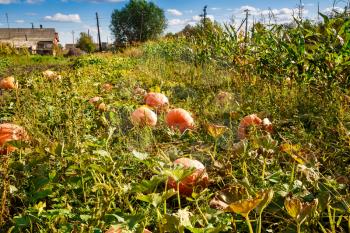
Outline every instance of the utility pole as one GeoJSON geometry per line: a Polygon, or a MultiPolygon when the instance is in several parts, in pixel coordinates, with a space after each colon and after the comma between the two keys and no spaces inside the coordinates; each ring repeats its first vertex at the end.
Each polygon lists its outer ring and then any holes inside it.
{"type": "Polygon", "coordinates": [[[139,40],[142,41],[143,28],[144,20],[144,15],[142,10],[141,13],[141,24],[140,31],[139,40]]]}
{"type": "Polygon", "coordinates": [[[298,9],[299,13],[298,11],[299,15],[299,18],[302,22],[303,16],[303,7],[302,0],[299,0],[299,4],[298,9]]]}
{"type": "Polygon", "coordinates": [[[74,35],[75,33],[73,29],[72,31],[73,43],[73,47],[75,47],[75,42],[74,35]]]}
{"type": "Polygon", "coordinates": [[[207,5],[205,5],[203,9],[203,14],[202,14],[198,16],[203,17],[203,25],[205,29],[207,17],[207,5]]]}
{"type": "Polygon", "coordinates": [[[203,9],[203,18],[204,26],[206,26],[207,14],[207,5],[205,5],[203,9]]]}
{"type": "Polygon", "coordinates": [[[102,51],[102,47],[100,33],[100,28],[98,14],[96,11],[97,28],[98,32],[98,37],[99,49],[101,53],[102,51]]]}
{"type": "Polygon", "coordinates": [[[318,0],[318,9],[317,18],[317,22],[319,22],[320,12],[320,5],[318,0]]]}
{"type": "MultiPolygon", "coordinates": [[[[10,27],[8,17],[8,13],[6,13],[6,17],[8,28],[9,29],[11,28],[10,27]]],[[[11,37],[10,34],[10,30],[9,31],[8,29],[9,39],[11,37]]]]}
{"type": "Polygon", "coordinates": [[[10,28],[8,16],[8,13],[6,13],[6,17],[8,29],[10,28]]]}
{"type": "Polygon", "coordinates": [[[245,24],[246,22],[245,29],[245,42],[247,42],[248,34],[248,24],[249,10],[247,9],[243,11],[246,13],[245,24]]]}
{"type": "Polygon", "coordinates": [[[90,32],[88,28],[88,37],[90,37],[90,32]]]}

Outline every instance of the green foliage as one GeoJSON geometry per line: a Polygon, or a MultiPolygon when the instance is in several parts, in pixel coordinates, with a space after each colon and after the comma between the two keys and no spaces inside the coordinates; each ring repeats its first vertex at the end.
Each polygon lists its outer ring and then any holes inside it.
{"type": "Polygon", "coordinates": [[[94,51],[95,50],[95,46],[93,40],[91,36],[84,32],[82,32],[81,31],[80,36],[77,42],[76,47],[79,48],[84,51],[90,53],[94,51]]]}
{"type": "Polygon", "coordinates": [[[347,18],[327,18],[320,25],[301,24],[294,27],[256,25],[253,34],[246,42],[229,24],[224,28],[212,28],[186,38],[180,35],[142,45],[143,52],[136,57],[123,54],[103,54],[82,56],[74,60],[41,56],[9,56],[0,58],[1,73],[14,75],[20,84],[17,91],[2,91],[0,103],[0,121],[18,123],[29,132],[31,140],[27,143],[10,143],[18,148],[14,153],[0,156],[0,190],[1,194],[0,229],[6,232],[104,232],[112,226],[118,226],[126,232],[142,232],[145,228],[155,232],[248,232],[254,229],[258,232],[345,232],[349,231],[350,213],[349,179],[350,101],[348,83],[349,32],[347,18]],[[165,123],[165,113],[158,113],[158,122],[156,127],[134,127],[129,119],[133,110],[144,104],[144,96],[135,92],[138,87],[167,94],[171,107],[180,107],[193,112],[196,128],[182,134],[168,128],[165,123]],[[167,186],[169,176],[181,182],[193,170],[173,165],[173,161],[181,156],[199,160],[205,165],[210,183],[206,189],[195,188],[191,196],[183,197],[167,186]],[[258,126],[248,128],[249,136],[240,142],[236,137],[242,117],[255,112],[260,118],[269,117],[274,130],[270,134],[258,126]],[[101,112],[88,102],[93,96],[100,96],[107,107],[107,112],[101,112]],[[63,77],[59,80],[46,80],[41,72],[52,68],[63,77]],[[207,125],[223,125],[226,130],[214,138],[207,125]],[[114,86],[110,92],[101,88],[106,82],[114,86]],[[230,97],[223,99],[219,96],[225,91],[230,97]],[[236,213],[246,213],[246,220],[236,213]],[[225,204],[230,206],[232,213],[228,213],[225,204]],[[218,198],[223,202],[213,203],[218,198]]]}
{"type": "Polygon", "coordinates": [[[112,14],[112,18],[110,27],[117,43],[120,44],[140,41],[141,42],[157,38],[164,30],[166,26],[166,22],[164,14],[164,11],[157,6],[153,2],[149,2],[145,0],[130,0],[130,2],[120,10],[114,10],[112,14]]]}
{"type": "Polygon", "coordinates": [[[26,48],[15,48],[9,44],[4,43],[0,43],[0,55],[28,55],[30,54],[28,49],[26,48]]]}

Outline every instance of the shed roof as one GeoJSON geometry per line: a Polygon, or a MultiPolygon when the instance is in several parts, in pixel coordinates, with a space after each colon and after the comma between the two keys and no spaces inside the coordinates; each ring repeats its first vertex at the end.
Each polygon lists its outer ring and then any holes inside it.
{"type": "Polygon", "coordinates": [[[55,29],[53,28],[33,28],[35,29],[29,28],[9,28],[11,29],[5,28],[0,28],[0,40],[27,40],[48,41],[52,41],[55,37],[55,29]]]}

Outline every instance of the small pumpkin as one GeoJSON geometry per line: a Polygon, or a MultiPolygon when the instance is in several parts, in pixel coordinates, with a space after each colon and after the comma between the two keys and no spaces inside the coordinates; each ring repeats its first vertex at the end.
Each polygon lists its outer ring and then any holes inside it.
{"type": "Polygon", "coordinates": [[[102,103],[98,104],[96,108],[100,111],[103,112],[107,111],[107,105],[105,103],[102,103]]]}
{"type": "Polygon", "coordinates": [[[99,103],[102,99],[102,97],[97,96],[95,97],[91,97],[93,98],[89,99],[89,103],[95,105],[99,103]]]}
{"type": "Polygon", "coordinates": [[[250,114],[252,115],[245,116],[241,121],[238,128],[238,138],[241,140],[246,138],[247,136],[247,127],[255,125],[255,126],[260,125],[262,124],[262,120],[255,114],[250,114]]]}
{"type": "MultiPolygon", "coordinates": [[[[185,168],[195,168],[195,169],[192,174],[191,174],[180,181],[179,186],[179,193],[182,195],[186,196],[190,196],[196,186],[201,186],[199,187],[205,188],[208,186],[209,180],[207,172],[205,171],[205,167],[202,163],[197,160],[195,160],[187,158],[179,158],[172,163],[176,165],[181,165],[185,168]]],[[[177,184],[175,180],[171,177],[169,177],[168,180],[168,187],[177,190],[177,184]]]]}
{"type": "Polygon", "coordinates": [[[145,101],[146,105],[147,105],[154,108],[158,109],[158,110],[166,108],[169,104],[169,100],[168,99],[164,94],[151,92],[145,95],[145,101]]]}
{"type": "MultiPolygon", "coordinates": [[[[122,228],[124,227],[120,225],[113,225],[115,226],[111,226],[105,233],[116,233],[131,232],[129,231],[128,231],[122,228]]],[[[147,229],[145,229],[144,228],[143,233],[153,233],[147,229]]]]}
{"type": "Polygon", "coordinates": [[[157,122],[157,115],[153,111],[148,108],[144,106],[137,108],[131,115],[131,119],[132,123],[136,126],[144,126],[146,125],[151,126],[155,126],[157,122]]]}
{"type": "Polygon", "coordinates": [[[17,89],[18,87],[18,83],[16,82],[14,77],[13,76],[9,76],[9,77],[4,78],[0,80],[0,88],[3,89],[9,90],[12,89],[17,89]]]}
{"type": "Polygon", "coordinates": [[[57,74],[55,71],[47,70],[43,72],[43,76],[46,78],[50,80],[60,80],[62,78],[61,75],[57,74]]]}
{"type": "Polygon", "coordinates": [[[181,108],[175,108],[177,109],[173,109],[168,112],[165,119],[168,126],[172,128],[176,128],[180,130],[180,132],[183,132],[188,129],[192,129],[194,126],[194,121],[190,113],[185,110],[181,108]]]}
{"type": "Polygon", "coordinates": [[[263,128],[265,130],[270,133],[274,132],[273,131],[273,126],[271,122],[268,118],[264,118],[262,122],[263,128]]]}
{"type": "Polygon", "coordinates": [[[110,84],[108,83],[106,83],[102,85],[102,90],[108,92],[112,90],[113,88],[114,87],[110,84]]]}
{"type": "Polygon", "coordinates": [[[0,154],[7,154],[7,153],[15,151],[16,148],[10,145],[3,148],[6,143],[11,141],[15,141],[22,140],[24,141],[29,139],[28,135],[26,131],[23,127],[14,124],[8,123],[2,123],[4,124],[0,124],[0,147],[3,149],[0,149],[0,154]]]}

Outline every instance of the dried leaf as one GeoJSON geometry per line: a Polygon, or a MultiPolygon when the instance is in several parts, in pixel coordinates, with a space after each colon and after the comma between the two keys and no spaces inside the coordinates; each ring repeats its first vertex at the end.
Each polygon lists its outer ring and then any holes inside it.
{"type": "Polygon", "coordinates": [[[258,206],[261,203],[262,199],[261,197],[257,197],[252,199],[247,199],[239,201],[229,204],[228,208],[226,208],[226,210],[232,212],[242,215],[243,217],[247,217],[251,210],[252,210],[258,206]]]}
{"type": "Polygon", "coordinates": [[[272,200],[274,195],[274,191],[271,189],[267,189],[269,190],[263,190],[258,193],[258,197],[261,197],[262,199],[262,201],[260,203],[257,207],[257,211],[261,213],[270,203],[272,200]]]}
{"type": "Polygon", "coordinates": [[[208,123],[207,128],[209,135],[215,138],[217,138],[223,135],[228,129],[226,126],[217,125],[213,124],[209,124],[208,123]]]}
{"type": "Polygon", "coordinates": [[[281,151],[286,153],[292,157],[296,162],[300,164],[304,164],[304,159],[302,158],[301,147],[300,145],[294,145],[286,143],[284,144],[282,144],[280,148],[281,151]]]}

